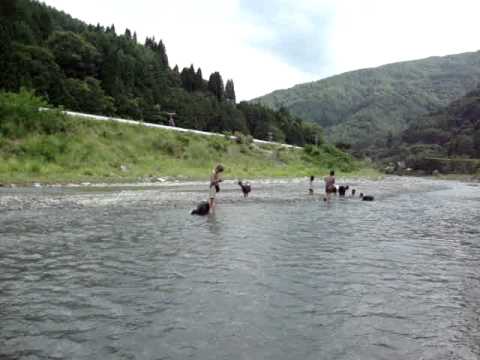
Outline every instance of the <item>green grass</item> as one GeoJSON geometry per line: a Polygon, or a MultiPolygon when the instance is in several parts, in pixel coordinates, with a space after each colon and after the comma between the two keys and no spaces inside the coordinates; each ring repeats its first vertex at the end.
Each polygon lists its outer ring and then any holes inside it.
{"type": "Polygon", "coordinates": [[[226,138],[173,132],[167,130],[147,128],[140,125],[129,125],[112,122],[98,122],[84,119],[65,117],[58,112],[39,112],[35,109],[42,105],[29,93],[22,93],[2,102],[2,94],[0,100],[0,182],[26,183],[35,182],[53,183],[90,181],[127,182],[146,177],[172,177],[186,179],[206,179],[215,165],[220,162],[226,167],[225,178],[294,177],[325,174],[333,167],[338,175],[360,173],[362,166],[348,155],[329,145],[296,150],[273,146],[260,146],[253,144],[235,142],[226,138]],[[12,105],[17,97],[17,105],[12,105]]]}

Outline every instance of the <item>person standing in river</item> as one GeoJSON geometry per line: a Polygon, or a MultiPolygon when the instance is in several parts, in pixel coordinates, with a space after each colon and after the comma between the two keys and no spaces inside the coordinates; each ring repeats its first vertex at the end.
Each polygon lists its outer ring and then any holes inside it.
{"type": "Polygon", "coordinates": [[[215,200],[216,194],[219,190],[220,192],[219,183],[223,181],[220,176],[220,174],[224,172],[224,167],[220,164],[218,164],[212,172],[210,179],[209,201],[209,211],[213,213],[215,206],[215,200]]]}
{"type": "Polygon", "coordinates": [[[325,177],[324,182],[325,180],[325,194],[324,201],[326,201],[330,200],[330,194],[336,192],[335,183],[335,173],[332,169],[329,176],[325,177]]]}

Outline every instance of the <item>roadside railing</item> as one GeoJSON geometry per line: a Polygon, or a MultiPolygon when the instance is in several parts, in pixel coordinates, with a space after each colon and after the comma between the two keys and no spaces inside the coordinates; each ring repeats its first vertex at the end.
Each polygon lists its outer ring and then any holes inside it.
{"type": "MultiPolygon", "coordinates": [[[[210,132],[171,126],[149,123],[140,121],[130,120],[120,118],[89,114],[69,111],[62,111],[60,112],[68,116],[85,118],[87,119],[99,121],[110,121],[127,124],[134,125],[138,125],[147,127],[152,128],[157,128],[171,131],[184,132],[207,136],[218,136],[225,137],[226,135],[223,134],[210,132]]],[[[257,144],[272,145],[290,148],[298,149],[302,149],[302,147],[286,144],[256,139],[253,139],[253,142],[257,144]]],[[[228,137],[232,140],[237,140],[237,136],[230,135],[228,137]]],[[[40,111],[48,111],[52,109],[46,108],[40,108],[40,111]]]]}

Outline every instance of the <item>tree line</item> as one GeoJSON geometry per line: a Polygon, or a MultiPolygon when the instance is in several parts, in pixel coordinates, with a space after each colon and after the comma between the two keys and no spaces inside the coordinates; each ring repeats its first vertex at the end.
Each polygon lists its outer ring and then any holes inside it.
{"type": "Polygon", "coordinates": [[[123,117],[155,123],[167,123],[167,112],[177,112],[177,126],[201,130],[223,132],[239,132],[262,139],[270,139],[301,145],[322,141],[322,131],[319,126],[305,122],[283,109],[275,112],[260,105],[243,102],[237,104],[233,79],[228,79],[225,84],[220,72],[211,73],[206,81],[200,67],[196,69],[193,65],[180,70],[178,66],[171,67],[164,42],[148,36],[143,44],[139,43],[136,32],[126,29],[123,34],[118,34],[114,26],[90,25],[39,2],[30,0],[1,0],[0,6],[0,89],[7,91],[18,91],[22,88],[32,89],[51,104],[75,111],[123,117]]]}

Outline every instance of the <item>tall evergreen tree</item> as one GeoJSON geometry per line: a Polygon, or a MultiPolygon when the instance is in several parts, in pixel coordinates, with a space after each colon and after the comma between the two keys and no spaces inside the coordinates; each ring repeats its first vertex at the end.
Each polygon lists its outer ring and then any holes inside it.
{"type": "Polygon", "coordinates": [[[52,20],[48,11],[44,7],[40,7],[37,12],[35,12],[33,16],[36,23],[41,41],[45,41],[53,31],[53,27],[52,20]]]}
{"type": "Polygon", "coordinates": [[[227,80],[225,88],[225,98],[226,100],[235,104],[236,102],[236,98],[233,80],[229,79],[231,80],[227,80]]]}
{"type": "Polygon", "coordinates": [[[203,91],[204,89],[204,82],[202,72],[200,66],[195,74],[194,81],[194,91],[203,91]]]}
{"type": "Polygon", "coordinates": [[[208,90],[213,94],[214,94],[218,101],[223,101],[225,92],[223,80],[219,72],[215,72],[210,75],[210,77],[208,83],[208,90]]]}
{"type": "Polygon", "coordinates": [[[193,64],[188,68],[184,68],[181,74],[180,75],[182,83],[182,86],[186,91],[191,92],[198,90],[196,82],[196,75],[195,70],[193,64]]]}
{"type": "Polygon", "coordinates": [[[18,82],[15,75],[16,73],[15,69],[16,67],[15,62],[13,57],[14,51],[12,40],[12,29],[11,24],[6,21],[2,21],[2,19],[0,19],[0,79],[0,89],[9,90],[18,90],[18,82]]]}
{"type": "Polygon", "coordinates": [[[168,58],[165,47],[162,40],[160,40],[157,46],[156,52],[157,52],[160,58],[161,62],[164,67],[168,67],[169,63],[168,62],[168,58]]]}

